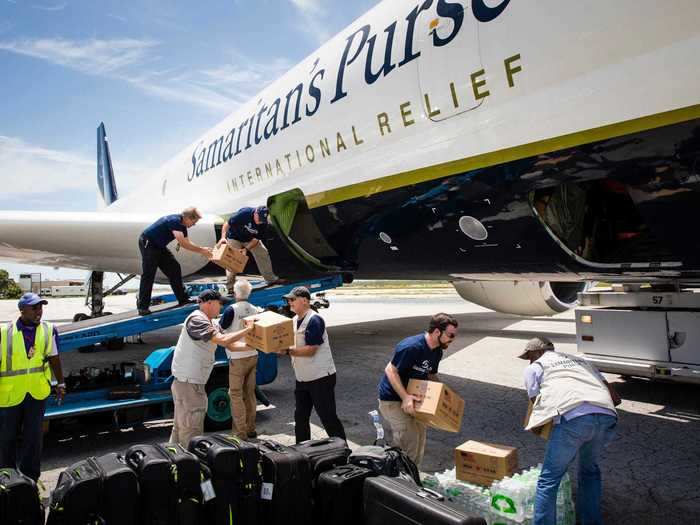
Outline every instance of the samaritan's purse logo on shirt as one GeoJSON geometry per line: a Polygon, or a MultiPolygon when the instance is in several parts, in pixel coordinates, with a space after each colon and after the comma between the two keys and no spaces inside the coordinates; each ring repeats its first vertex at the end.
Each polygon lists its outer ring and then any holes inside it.
{"type": "Polygon", "coordinates": [[[413,370],[418,372],[427,374],[431,372],[431,366],[429,360],[424,360],[422,363],[413,365],[413,370]]]}

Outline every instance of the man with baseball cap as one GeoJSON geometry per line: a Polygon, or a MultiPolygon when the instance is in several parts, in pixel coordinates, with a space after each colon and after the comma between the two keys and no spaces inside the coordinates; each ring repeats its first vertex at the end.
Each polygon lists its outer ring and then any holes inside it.
{"type": "Polygon", "coordinates": [[[290,293],[283,296],[294,313],[293,324],[295,331],[295,347],[280,352],[290,356],[296,377],[295,390],[295,435],[297,443],[311,439],[310,422],[311,410],[315,409],[329,437],[339,437],[346,440],[344,428],[337,415],[335,398],[336,370],[324,321],[310,306],[311,295],[307,287],[299,286],[292,289],[290,293]]]}
{"type": "MultiPolygon", "coordinates": [[[[259,271],[263,278],[270,284],[275,284],[280,281],[273,271],[272,265],[269,253],[261,239],[265,234],[268,222],[268,208],[264,206],[259,206],[255,208],[245,207],[240,209],[229,217],[228,221],[223,225],[220,239],[217,246],[227,243],[233,248],[249,250],[255,259],[259,271]]],[[[233,296],[236,274],[226,270],[228,294],[233,296]]]]}
{"type": "Polygon", "coordinates": [[[586,524],[601,524],[602,520],[600,507],[601,493],[601,475],[598,463],[604,447],[613,439],[617,422],[615,406],[620,403],[619,397],[595,367],[579,356],[556,352],[553,343],[545,337],[535,337],[528,342],[524,350],[518,357],[531,362],[524,372],[525,386],[533,407],[525,429],[530,430],[551,422],[554,426],[549,438],[542,469],[537,485],[534,521],[536,525],[556,525],[556,502],[559,483],[578,453],[578,476],[577,517],[580,522],[586,524]]]}
{"type": "Polygon", "coordinates": [[[199,309],[191,313],[185,320],[173,355],[172,372],[174,379],[171,389],[174,403],[174,419],[170,442],[178,443],[187,448],[192,437],[203,433],[203,425],[208,403],[205,387],[214,366],[217,345],[229,346],[243,337],[253,326],[224,335],[214,320],[220,313],[222,302],[220,292],[211,289],[201,292],[198,297],[199,309]]]}
{"type": "Polygon", "coordinates": [[[42,426],[46,398],[50,395],[52,372],[57,381],[56,392],[58,404],[62,402],[66,390],[58,350],[58,340],[56,331],[51,323],[41,321],[44,306],[47,302],[34,293],[25,293],[18,303],[20,314],[18,321],[0,324],[0,467],[16,468],[36,481],[40,475],[42,443],[42,426]]]}

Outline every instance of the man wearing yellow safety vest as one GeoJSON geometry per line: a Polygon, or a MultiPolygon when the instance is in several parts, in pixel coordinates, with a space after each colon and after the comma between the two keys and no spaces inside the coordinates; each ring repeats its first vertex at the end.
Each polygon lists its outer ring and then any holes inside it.
{"type": "Polygon", "coordinates": [[[0,325],[0,467],[16,468],[36,481],[39,477],[42,445],[42,426],[46,399],[51,391],[51,371],[57,380],[56,393],[58,404],[62,402],[66,389],[58,352],[58,341],[56,332],[51,323],[41,321],[44,306],[47,302],[34,293],[25,293],[19,301],[20,318],[16,321],[0,325]]]}

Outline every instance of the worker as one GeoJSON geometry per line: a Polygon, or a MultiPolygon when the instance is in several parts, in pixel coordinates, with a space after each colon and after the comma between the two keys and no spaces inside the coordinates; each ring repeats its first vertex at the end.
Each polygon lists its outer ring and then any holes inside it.
{"type": "Polygon", "coordinates": [[[188,207],[179,214],[167,215],[160,218],[144,230],[139,238],[138,243],[142,258],[142,272],[137,305],[139,315],[147,315],[151,313],[149,309],[151,300],[151,295],[157,269],[159,269],[165,274],[169,281],[179,305],[187,304],[189,299],[185,291],[182,276],[181,267],[167,246],[172,241],[176,239],[180,247],[207,257],[211,257],[211,249],[206,247],[200,247],[189,240],[187,230],[196,224],[201,218],[200,212],[194,207],[188,207]]]}
{"type": "Polygon", "coordinates": [[[533,404],[531,414],[526,426],[527,430],[535,429],[550,422],[554,425],[548,440],[543,465],[536,489],[534,519],[535,525],[556,525],[556,503],[559,483],[578,453],[578,474],[577,511],[578,521],[583,524],[602,524],[601,507],[601,477],[599,462],[603,449],[614,437],[617,420],[616,405],[620,403],[620,398],[595,367],[583,358],[555,351],[553,343],[545,337],[537,337],[530,340],[519,357],[531,361],[524,374],[527,394],[533,404]]]}
{"type": "MultiPolygon", "coordinates": [[[[256,427],[256,398],[255,394],[257,365],[258,355],[257,350],[246,345],[240,346],[232,346],[225,349],[229,362],[229,395],[231,402],[231,409],[234,426],[232,432],[242,439],[257,438],[256,427]]],[[[256,307],[248,302],[253,287],[246,278],[238,278],[234,285],[235,304],[228,305],[223,313],[219,322],[220,327],[224,333],[235,332],[245,328],[244,318],[262,312],[261,308],[256,307]]]]}
{"type": "Polygon", "coordinates": [[[173,355],[172,372],[174,379],[171,389],[174,403],[174,420],[170,442],[177,443],[187,448],[192,437],[203,433],[203,425],[208,403],[205,387],[214,366],[217,345],[228,346],[243,337],[252,327],[223,335],[214,320],[220,314],[222,299],[219,291],[208,289],[198,295],[199,308],[190,314],[185,320],[173,355]]]}
{"type": "Polygon", "coordinates": [[[292,320],[295,331],[295,346],[279,352],[290,356],[296,378],[295,389],[295,435],[297,443],[311,439],[310,422],[311,410],[315,409],[328,436],[346,439],[345,430],[336,412],[335,390],[336,380],[336,370],[324,321],[310,306],[311,295],[307,287],[297,286],[284,296],[295,315],[292,320]]]}
{"type": "Polygon", "coordinates": [[[410,379],[437,381],[438,366],[444,352],[457,336],[458,323],[455,318],[445,313],[437,313],[431,317],[427,331],[404,339],[396,346],[391,360],[387,365],[378,386],[379,406],[380,413],[388,422],[392,431],[393,445],[401,448],[419,468],[423,458],[426,442],[426,425],[415,418],[415,403],[421,399],[408,393],[406,388],[410,379]]]}
{"type": "MultiPolygon", "coordinates": [[[[264,206],[259,206],[255,208],[245,207],[240,209],[229,217],[228,221],[223,225],[220,239],[217,246],[226,243],[233,248],[249,250],[255,259],[259,272],[268,284],[276,284],[281,282],[273,271],[269,252],[261,240],[265,233],[268,222],[268,208],[264,206]]],[[[227,287],[229,295],[234,295],[234,287],[236,274],[226,269],[227,281],[227,287]]]]}
{"type": "Polygon", "coordinates": [[[52,372],[56,380],[55,391],[58,404],[62,403],[66,390],[58,349],[57,332],[51,323],[41,321],[44,306],[48,303],[33,292],[23,294],[18,303],[20,315],[18,321],[0,324],[0,467],[16,468],[36,482],[40,476],[43,429],[43,422],[46,400],[51,391],[52,372]]]}

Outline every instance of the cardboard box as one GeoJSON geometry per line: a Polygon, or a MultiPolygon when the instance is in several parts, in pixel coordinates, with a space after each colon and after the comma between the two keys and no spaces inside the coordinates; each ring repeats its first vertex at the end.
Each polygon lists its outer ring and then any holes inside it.
{"type": "Polygon", "coordinates": [[[456,477],[461,480],[482,485],[490,485],[493,481],[498,480],[515,473],[518,467],[517,449],[513,447],[470,440],[457,447],[455,453],[456,477]]]}
{"type": "Polygon", "coordinates": [[[213,249],[212,254],[211,261],[224,268],[225,269],[237,274],[243,271],[249,259],[245,250],[232,248],[228,244],[224,244],[213,249]]]}
{"type": "Polygon", "coordinates": [[[265,312],[244,318],[245,323],[254,322],[254,330],[246,334],[245,341],[247,345],[266,353],[272,353],[280,350],[289,348],[295,346],[295,334],[292,319],[270,311],[265,312]]]}
{"type": "MultiPolygon", "coordinates": [[[[542,438],[548,440],[551,434],[553,427],[553,423],[550,419],[550,421],[540,426],[530,429],[529,431],[542,438]]],[[[533,406],[532,401],[529,402],[527,413],[524,422],[524,428],[528,423],[532,412],[533,406]]]]}
{"type": "Polygon", "coordinates": [[[421,401],[415,405],[415,417],[431,427],[452,432],[459,432],[464,411],[464,400],[445,384],[439,382],[410,379],[407,388],[407,393],[421,397],[421,401]]]}

